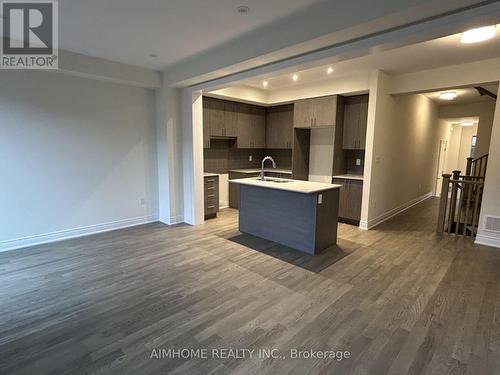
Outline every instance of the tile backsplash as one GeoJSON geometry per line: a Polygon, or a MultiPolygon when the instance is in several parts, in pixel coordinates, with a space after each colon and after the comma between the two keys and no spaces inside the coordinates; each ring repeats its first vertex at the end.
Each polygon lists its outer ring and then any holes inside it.
{"type": "Polygon", "coordinates": [[[219,174],[228,173],[228,170],[235,169],[258,168],[261,166],[261,162],[264,157],[268,155],[274,158],[278,168],[283,169],[291,169],[292,155],[292,151],[285,149],[244,149],[236,148],[235,140],[212,139],[210,143],[210,149],[204,149],[204,172],[219,173],[219,174]],[[252,156],[252,161],[249,161],[249,156],[252,156]]]}
{"type": "Polygon", "coordinates": [[[344,150],[345,161],[346,165],[346,172],[349,174],[357,174],[362,175],[364,172],[364,168],[365,150],[344,150]],[[356,165],[356,160],[360,158],[360,166],[356,165]]]}

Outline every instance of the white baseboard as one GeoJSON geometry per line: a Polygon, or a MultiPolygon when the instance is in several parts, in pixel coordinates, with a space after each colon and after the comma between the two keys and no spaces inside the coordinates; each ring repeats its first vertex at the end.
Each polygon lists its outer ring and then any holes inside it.
{"type": "Polygon", "coordinates": [[[500,237],[493,235],[486,234],[483,232],[477,234],[475,241],[476,244],[484,245],[493,247],[500,248],[500,237]]]}
{"type": "Polygon", "coordinates": [[[397,215],[418,204],[432,197],[434,192],[429,192],[425,194],[403,204],[382,214],[375,218],[368,221],[363,221],[365,220],[360,221],[359,228],[364,230],[368,230],[373,228],[386,221],[397,215]]]}
{"type": "Polygon", "coordinates": [[[183,215],[178,215],[176,216],[172,216],[170,219],[169,225],[173,225],[181,223],[185,222],[184,221],[183,215]]]}
{"type": "Polygon", "coordinates": [[[125,228],[154,222],[158,220],[157,216],[151,215],[139,217],[119,220],[111,222],[97,224],[47,233],[23,237],[10,240],[0,241],[0,252],[18,249],[31,246],[43,244],[74,238],[125,228]]]}

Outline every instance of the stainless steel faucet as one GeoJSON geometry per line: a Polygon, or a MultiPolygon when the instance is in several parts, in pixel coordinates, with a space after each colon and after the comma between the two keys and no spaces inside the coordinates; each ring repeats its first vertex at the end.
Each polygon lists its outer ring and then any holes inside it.
{"type": "Polygon", "coordinates": [[[264,165],[266,160],[270,160],[272,162],[273,168],[276,168],[276,164],[272,157],[268,156],[264,157],[266,158],[263,158],[261,165],[260,179],[263,181],[265,180],[264,173],[264,165]]]}

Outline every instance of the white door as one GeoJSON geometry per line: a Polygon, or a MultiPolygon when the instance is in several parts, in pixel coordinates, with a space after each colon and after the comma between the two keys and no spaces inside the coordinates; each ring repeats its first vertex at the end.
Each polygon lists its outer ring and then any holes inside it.
{"type": "Polygon", "coordinates": [[[440,146],[438,160],[438,164],[436,181],[435,196],[439,197],[441,192],[442,186],[442,176],[444,172],[446,157],[447,145],[447,141],[443,140],[440,141],[440,146]]]}

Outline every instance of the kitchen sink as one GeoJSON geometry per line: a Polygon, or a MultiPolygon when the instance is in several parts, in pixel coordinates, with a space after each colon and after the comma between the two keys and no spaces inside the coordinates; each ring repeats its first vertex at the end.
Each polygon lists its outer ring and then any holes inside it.
{"type": "MultiPolygon", "coordinates": [[[[276,178],[272,178],[266,177],[265,176],[264,181],[278,183],[285,183],[292,182],[289,180],[276,178]]],[[[260,177],[258,177],[254,180],[262,181],[260,177]]]]}

